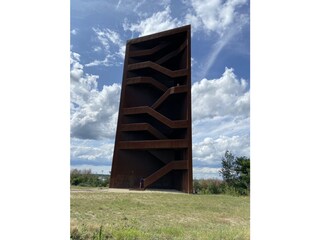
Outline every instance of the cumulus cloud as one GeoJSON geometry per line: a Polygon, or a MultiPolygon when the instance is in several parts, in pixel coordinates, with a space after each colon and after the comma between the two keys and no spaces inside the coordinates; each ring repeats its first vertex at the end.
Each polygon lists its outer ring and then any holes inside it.
{"type": "Polygon", "coordinates": [[[206,79],[196,82],[192,85],[192,106],[193,128],[193,159],[195,167],[210,167],[219,168],[221,163],[221,159],[227,149],[237,156],[245,156],[250,157],[250,92],[247,80],[237,78],[232,68],[227,68],[220,78],[210,80],[206,79]]]}
{"type": "Polygon", "coordinates": [[[71,156],[71,165],[73,169],[75,168],[80,170],[83,169],[91,169],[95,173],[110,173],[112,161],[114,144],[112,140],[87,140],[72,138],[71,141],[70,158],[71,156]]]}
{"type": "Polygon", "coordinates": [[[144,19],[137,23],[130,24],[126,22],[123,25],[124,30],[126,31],[130,30],[132,32],[138,32],[139,36],[143,36],[158,32],[163,31],[174,28],[178,26],[184,24],[176,18],[172,18],[171,15],[171,11],[169,6],[167,5],[163,11],[160,11],[153,14],[151,16],[144,19]]]}
{"type": "Polygon", "coordinates": [[[201,119],[208,118],[212,118],[220,116],[225,116],[229,115],[236,116],[248,117],[250,108],[250,92],[248,89],[248,83],[246,80],[237,78],[232,68],[226,68],[221,78],[209,80],[205,78],[198,82],[195,82],[192,86],[192,105],[193,113],[192,111],[194,121],[201,119]]]}
{"type": "Polygon", "coordinates": [[[226,30],[235,23],[239,25],[245,24],[248,20],[248,14],[241,14],[235,10],[248,2],[247,0],[229,0],[225,1],[219,0],[208,0],[204,1],[200,0],[191,0],[190,4],[192,8],[192,13],[188,13],[185,17],[186,22],[188,22],[192,24],[195,31],[202,30],[208,33],[213,32],[223,35],[226,30]]]}
{"type": "Polygon", "coordinates": [[[248,135],[241,136],[234,136],[230,137],[224,136],[220,136],[217,138],[210,137],[206,137],[203,141],[193,144],[193,160],[195,165],[200,166],[214,166],[219,167],[221,163],[221,159],[224,155],[225,151],[228,150],[232,152],[236,156],[249,156],[250,152],[250,140],[248,135]]]}
{"type": "Polygon", "coordinates": [[[108,66],[118,65],[123,62],[121,61],[124,59],[125,45],[124,41],[123,41],[118,33],[108,28],[101,29],[99,28],[92,28],[96,36],[98,41],[101,46],[94,46],[93,49],[95,52],[99,52],[103,49],[105,55],[104,59],[100,60],[96,59],[93,61],[84,65],[87,67],[102,65],[109,67],[108,66]]]}
{"type": "Polygon", "coordinates": [[[115,83],[107,86],[105,85],[100,92],[97,87],[98,86],[97,81],[99,76],[84,73],[82,64],[80,64],[80,55],[76,53],[71,53],[71,116],[71,138],[90,139],[113,138],[115,134],[116,124],[118,114],[118,110],[120,94],[120,85],[115,83]]]}
{"type": "Polygon", "coordinates": [[[74,164],[79,165],[87,164],[98,165],[105,165],[109,164],[109,166],[112,162],[113,151],[114,145],[113,143],[109,143],[104,140],[97,141],[95,140],[72,139],[71,144],[71,159],[73,159],[74,164]]]}

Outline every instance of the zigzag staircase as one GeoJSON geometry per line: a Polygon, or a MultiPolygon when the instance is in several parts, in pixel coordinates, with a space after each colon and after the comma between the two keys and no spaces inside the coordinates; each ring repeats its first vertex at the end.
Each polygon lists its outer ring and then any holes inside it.
{"type": "Polygon", "coordinates": [[[190,26],[175,29],[171,35],[169,30],[160,35],[156,34],[128,41],[126,54],[118,123],[111,177],[110,187],[126,186],[125,181],[120,182],[120,174],[122,180],[127,178],[131,189],[139,186],[138,178],[144,177],[144,188],[161,186],[168,187],[168,181],[178,182],[179,190],[186,192],[192,191],[191,127],[191,103],[190,56],[190,26]],[[179,180],[175,171],[183,171],[184,178],[179,180]],[[123,169],[120,163],[132,166],[129,170],[123,169]],[[144,159],[145,169],[140,163],[142,157],[144,159]],[[161,181],[166,175],[167,179],[161,181]]]}
{"type": "Polygon", "coordinates": [[[161,168],[146,178],[145,177],[144,184],[144,188],[146,188],[163,176],[173,170],[184,169],[184,170],[187,169],[187,161],[183,160],[179,161],[172,161],[165,165],[161,168]]]}

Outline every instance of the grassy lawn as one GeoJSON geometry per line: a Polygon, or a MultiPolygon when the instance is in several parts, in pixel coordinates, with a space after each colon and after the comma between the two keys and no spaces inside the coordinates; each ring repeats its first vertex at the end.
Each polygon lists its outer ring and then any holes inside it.
{"type": "Polygon", "coordinates": [[[200,195],[146,192],[140,193],[129,192],[125,193],[108,192],[101,189],[90,189],[93,191],[71,191],[71,226],[70,230],[72,239],[187,239],[250,239],[250,204],[249,197],[237,197],[225,195],[200,195]]]}

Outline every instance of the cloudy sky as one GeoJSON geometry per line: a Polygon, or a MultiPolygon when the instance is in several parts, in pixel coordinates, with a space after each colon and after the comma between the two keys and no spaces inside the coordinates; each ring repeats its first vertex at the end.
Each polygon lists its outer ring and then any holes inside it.
{"type": "Polygon", "coordinates": [[[71,0],[70,84],[71,89],[71,167],[80,169],[89,168],[98,173],[108,173],[111,169],[114,141],[120,96],[125,46],[126,40],[181,26],[191,24],[192,30],[192,90],[193,166],[194,178],[200,178],[219,177],[220,162],[225,151],[229,150],[238,156],[250,156],[250,23],[249,0],[206,0],[148,1],[118,0],[112,1],[94,0],[90,1],[80,0],[71,0]]]}
{"type": "Polygon", "coordinates": [[[193,93],[201,90],[207,99],[223,95],[222,102],[213,102],[208,106],[198,102],[204,108],[212,108],[208,115],[199,108],[194,108],[194,151],[195,176],[214,176],[219,164],[219,149],[228,148],[240,155],[242,150],[249,155],[249,148],[244,146],[249,140],[249,112],[244,110],[248,103],[232,112],[236,104],[244,103],[250,92],[251,104],[250,119],[251,133],[250,154],[252,162],[251,227],[253,239],[316,239],[319,235],[318,226],[320,211],[319,176],[320,99],[318,73],[320,52],[319,1],[251,1],[250,13],[251,37],[251,75],[249,75],[249,45],[248,4],[241,1],[216,1],[204,5],[199,2],[178,1],[149,4],[151,0],[143,2],[96,1],[80,2],[71,0],[71,12],[68,1],[1,1],[0,14],[1,33],[0,56],[2,81],[0,98],[1,112],[0,124],[1,152],[1,169],[0,180],[2,189],[8,197],[1,197],[0,211],[4,224],[1,229],[2,238],[11,240],[13,231],[17,239],[44,235],[50,232],[51,239],[64,239],[69,233],[70,208],[69,163],[69,78],[70,36],[71,40],[72,100],[71,166],[81,168],[88,166],[100,172],[110,170],[113,140],[112,133],[113,106],[114,96],[118,96],[122,74],[122,61],[120,43],[124,44],[128,38],[136,37],[143,33],[151,19],[158,22],[149,29],[179,25],[192,21],[193,93]],[[28,183],[28,187],[21,187],[21,180],[28,183]],[[275,231],[265,231],[266,224],[275,231]],[[297,194],[297,188],[308,194],[297,194]],[[226,80],[233,83],[226,89],[226,80]],[[101,117],[112,120],[99,122],[101,117]],[[230,94],[231,89],[237,89],[234,95],[230,94]],[[211,94],[206,92],[206,83],[211,94]],[[295,208],[295,219],[291,216],[295,208]],[[92,137],[90,132],[99,134],[92,137]],[[69,27],[71,13],[71,33],[69,27]],[[48,209],[48,204],[56,206],[48,209]],[[57,230],[52,232],[53,224],[57,230]],[[21,205],[21,196],[25,196],[21,205]]]}

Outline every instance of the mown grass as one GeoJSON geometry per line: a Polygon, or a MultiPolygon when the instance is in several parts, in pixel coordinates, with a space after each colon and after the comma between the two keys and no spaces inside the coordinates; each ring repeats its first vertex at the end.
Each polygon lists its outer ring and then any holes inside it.
{"type": "Polygon", "coordinates": [[[79,192],[71,192],[71,239],[250,239],[250,206],[249,197],[237,197],[226,195],[200,195],[146,192],[142,193],[119,193],[96,190],[95,191],[79,192]]]}

